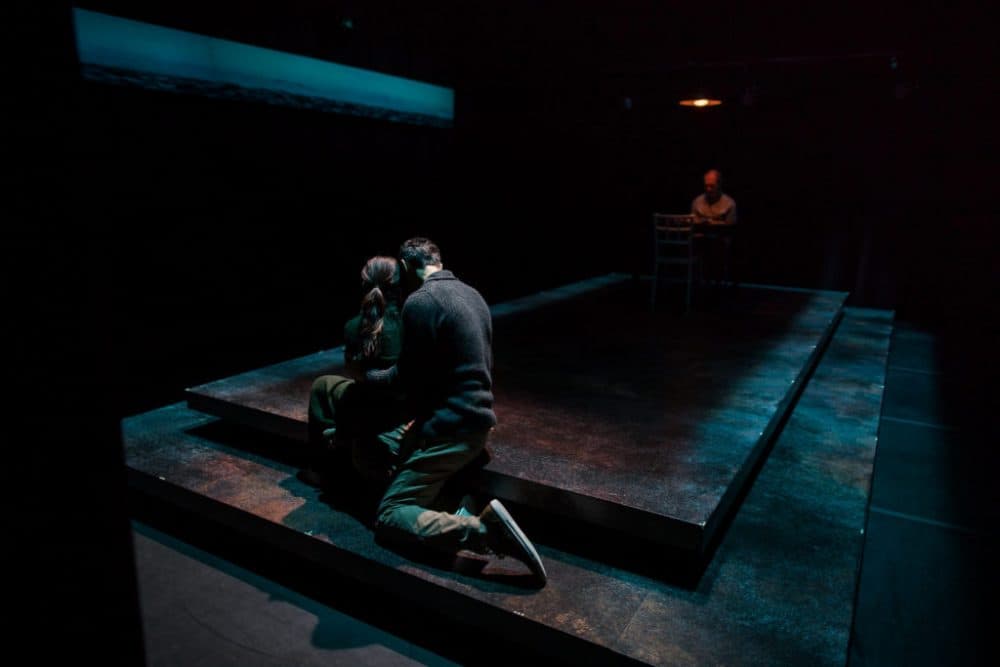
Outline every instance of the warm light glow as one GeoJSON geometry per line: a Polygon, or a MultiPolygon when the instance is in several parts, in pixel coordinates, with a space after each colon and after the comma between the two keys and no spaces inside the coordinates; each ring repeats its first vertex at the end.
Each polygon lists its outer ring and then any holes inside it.
{"type": "Polygon", "coordinates": [[[720,99],[700,98],[695,99],[686,99],[679,102],[683,106],[704,107],[713,106],[717,106],[722,103],[720,99]]]}

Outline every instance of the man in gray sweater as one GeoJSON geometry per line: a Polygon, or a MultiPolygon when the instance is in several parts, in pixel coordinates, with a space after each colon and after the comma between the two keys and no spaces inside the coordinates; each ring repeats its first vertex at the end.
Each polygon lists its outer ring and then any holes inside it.
{"type": "Polygon", "coordinates": [[[367,382],[394,385],[404,392],[413,421],[381,437],[393,455],[395,466],[391,482],[378,507],[376,533],[388,539],[415,541],[440,550],[456,551],[461,549],[519,557],[544,584],[547,575],[537,551],[498,499],[491,500],[478,516],[461,509],[453,514],[435,506],[447,481],[482,454],[490,429],[496,424],[492,390],[492,326],[489,308],[479,293],[443,268],[439,248],[427,238],[413,238],[402,244],[399,257],[404,293],[409,292],[402,310],[402,346],[397,364],[388,369],[368,371],[367,382]]]}

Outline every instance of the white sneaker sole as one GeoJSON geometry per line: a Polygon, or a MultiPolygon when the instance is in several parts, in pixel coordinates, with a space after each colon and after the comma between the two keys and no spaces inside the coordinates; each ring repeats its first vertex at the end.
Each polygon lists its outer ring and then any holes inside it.
{"type": "Polygon", "coordinates": [[[514,537],[525,553],[527,553],[531,562],[528,563],[529,567],[536,575],[540,576],[544,583],[547,579],[547,574],[541,559],[535,548],[531,542],[519,527],[506,509],[498,499],[492,499],[489,504],[492,510],[506,530],[514,537]]]}

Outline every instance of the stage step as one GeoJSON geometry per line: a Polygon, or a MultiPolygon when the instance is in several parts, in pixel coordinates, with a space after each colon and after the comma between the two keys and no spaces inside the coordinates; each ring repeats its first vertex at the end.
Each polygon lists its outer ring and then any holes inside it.
{"type": "Polygon", "coordinates": [[[669,565],[654,553],[623,553],[629,546],[550,540],[537,522],[526,521],[549,571],[549,584],[539,591],[525,586],[518,577],[502,576],[510,560],[488,565],[482,572],[463,573],[410,559],[376,544],[366,523],[355,516],[350,502],[301,483],[296,464],[280,461],[283,440],[242,429],[179,404],[124,420],[123,429],[130,485],[141,496],[277,546],[299,558],[362,582],[388,596],[427,606],[564,660],[568,654],[593,663],[690,664],[796,664],[841,665],[845,662],[892,320],[891,313],[847,309],[840,327],[701,577],[689,584],[675,582],[669,565]],[[631,566],[616,564],[616,555],[631,566]]]}
{"type": "MultiPolygon", "coordinates": [[[[696,555],[706,553],[726,517],[822,352],[840,317],[847,293],[748,286],[729,291],[723,301],[710,309],[689,314],[648,313],[646,288],[611,275],[493,307],[496,411],[500,422],[489,440],[492,459],[481,474],[485,491],[504,499],[559,514],[696,555]]],[[[309,389],[315,376],[343,370],[342,350],[337,348],[188,389],[189,407],[253,428],[304,442],[309,389]]]]}

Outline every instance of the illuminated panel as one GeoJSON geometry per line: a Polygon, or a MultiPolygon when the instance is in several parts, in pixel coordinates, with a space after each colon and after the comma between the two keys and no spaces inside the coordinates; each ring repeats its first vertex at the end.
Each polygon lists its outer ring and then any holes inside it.
{"type": "Polygon", "coordinates": [[[447,127],[452,125],[454,110],[454,91],[448,88],[321,60],[178,30],[81,9],[73,8],[77,48],[83,76],[88,80],[160,90],[204,95],[215,98],[258,101],[272,104],[384,119],[390,121],[447,127]]]}

